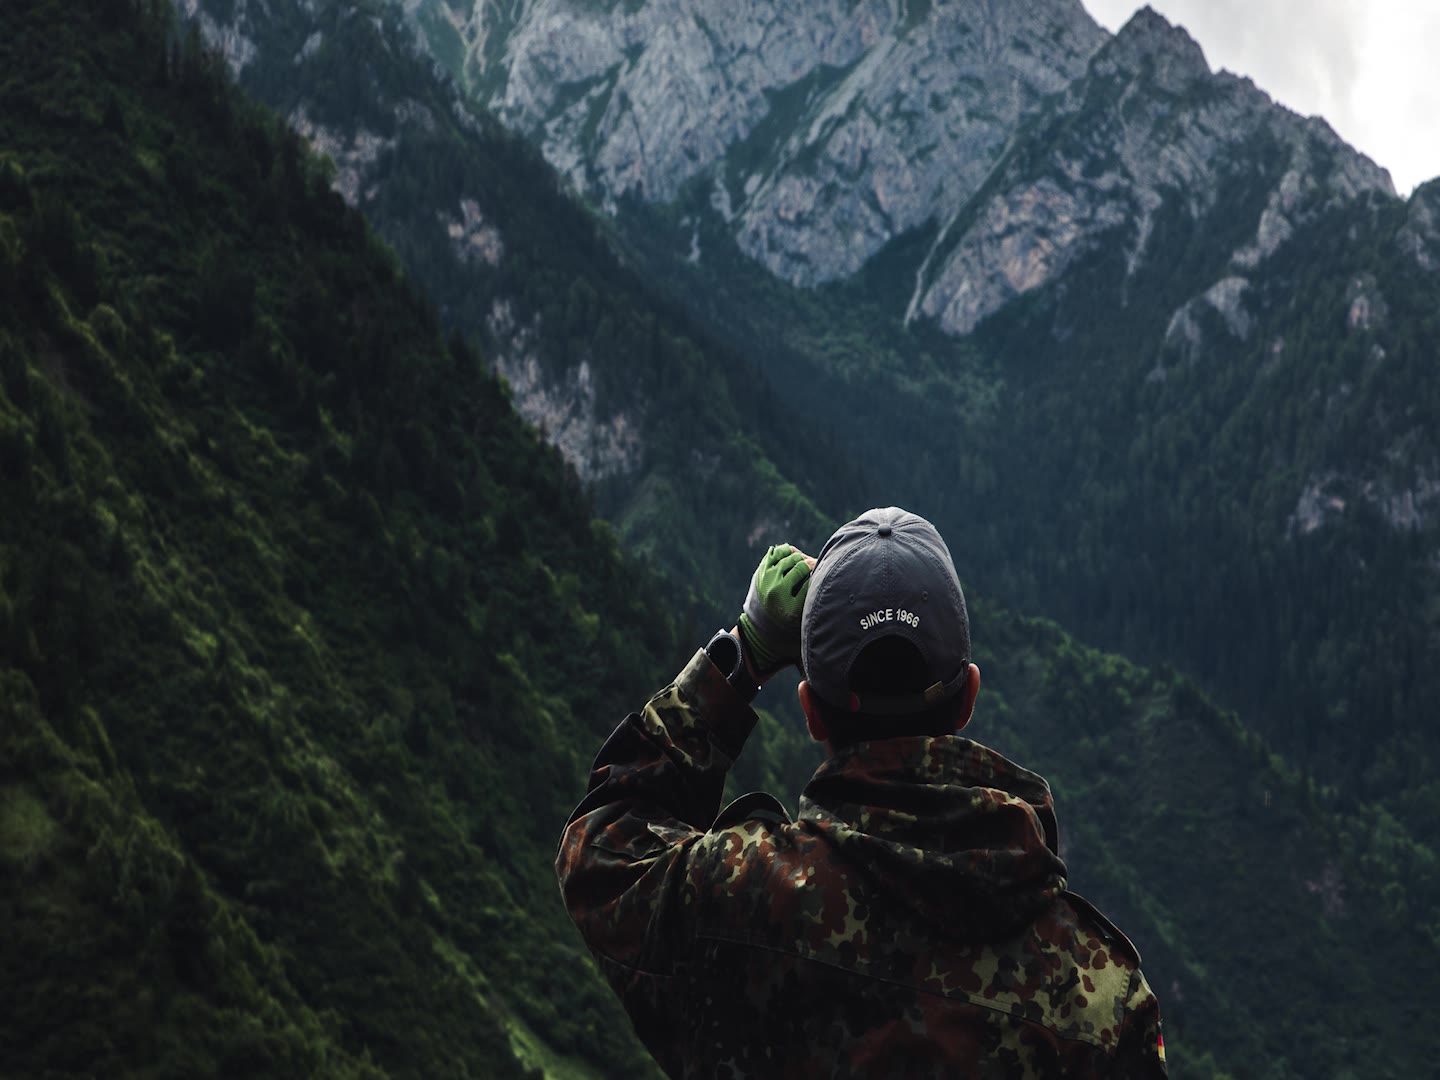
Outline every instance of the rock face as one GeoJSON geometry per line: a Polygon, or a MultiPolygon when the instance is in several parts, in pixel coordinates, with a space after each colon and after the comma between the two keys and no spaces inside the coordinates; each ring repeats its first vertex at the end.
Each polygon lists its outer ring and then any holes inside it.
{"type": "MultiPolygon", "coordinates": [[[[942,237],[920,278],[908,316],[932,316],[949,332],[964,335],[1015,297],[1053,281],[1116,229],[1126,245],[1126,273],[1132,275],[1155,253],[1149,248],[1157,214],[1169,203],[1196,221],[1213,211],[1232,179],[1260,167],[1268,154],[1285,162],[1253,227],[1254,239],[1232,254],[1233,270],[1254,271],[1288,239],[1298,222],[1367,191],[1394,194],[1388,174],[1339,140],[1323,121],[1303,119],[1278,106],[1246,79],[1211,73],[1198,46],[1184,33],[1147,8],[1136,15],[1094,58],[1085,77],[1070,86],[1031,139],[1042,154],[1017,153],[1001,167],[978,206],[963,207],[957,236],[942,237]]],[[[1195,298],[1221,312],[1233,336],[1246,338],[1249,322],[1238,302],[1247,281],[1232,272],[1195,298]]],[[[1192,303],[1175,313],[1170,332],[1197,344],[1192,303]]]]}
{"type": "Polygon", "coordinates": [[[207,43],[221,54],[232,71],[238,73],[255,58],[257,51],[254,41],[242,31],[241,27],[247,13],[248,0],[236,0],[232,21],[226,22],[219,20],[201,8],[201,0],[181,0],[178,6],[184,16],[195,21],[207,43]]]}
{"type": "Polygon", "coordinates": [[[813,107],[779,149],[772,168],[744,177],[737,235],[741,248],[791,283],[810,284],[850,275],[891,239],[933,219],[938,209],[963,205],[978,190],[1027,111],[1070,81],[1101,37],[1085,18],[1061,3],[939,4],[914,28],[893,27],[813,107]]]}
{"type": "Polygon", "coordinates": [[[296,107],[287,118],[291,127],[308,142],[312,149],[329,158],[335,167],[333,187],[351,207],[359,207],[364,197],[373,197],[373,190],[366,185],[366,179],[383,152],[394,149],[395,141],[361,128],[345,130],[325,126],[313,121],[304,105],[296,107]]]}
{"type": "MultiPolygon", "coordinates": [[[[592,180],[611,198],[633,193],[648,199],[671,200],[685,180],[715,163],[767,114],[767,94],[791,85],[817,68],[849,69],[878,39],[890,5],[879,0],[825,0],[795,5],[777,3],[708,5],[691,0],[659,0],[630,11],[631,5],[590,5],[570,0],[536,0],[528,5],[507,43],[505,91],[492,104],[509,124],[541,136],[548,156],[584,184],[592,180]]],[[[501,15],[495,5],[477,3],[469,29],[478,42],[489,40],[501,15]]]]}
{"type": "Polygon", "coordinates": [[[1380,292],[1374,274],[1366,273],[1352,279],[1347,291],[1346,327],[1352,331],[1370,331],[1383,326],[1388,319],[1389,311],[1388,305],[1380,292]]]}
{"type": "Polygon", "coordinates": [[[1216,313],[1231,336],[1242,341],[1249,339],[1254,321],[1245,306],[1245,297],[1250,286],[1247,278],[1232,276],[1221,280],[1200,296],[1189,301],[1174,313],[1167,328],[1165,339],[1165,345],[1178,349],[1187,359],[1194,360],[1200,354],[1205,342],[1202,317],[1203,311],[1208,308],[1216,313]]]}
{"type": "Polygon", "coordinates": [[[978,189],[1026,113],[1079,75],[1106,35],[1074,0],[757,0],[723,5],[687,0],[600,5],[572,0],[528,0],[517,19],[490,0],[478,0],[459,30],[466,47],[466,75],[506,123],[538,139],[551,163],[610,206],[625,195],[666,203],[697,177],[714,184],[714,205],[731,221],[740,247],[779,276],[800,285],[849,276],[889,240],[964,202],[978,189]]]}
{"type": "Polygon", "coordinates": [[[1367,503],[1379,513],[1392,529],[1405,532],[1418,532],[1434,526],[1440,517],[1440,476],[1424,466],[1418,466],[1400,481],[1390,477],[1352,477],[1329,471],[1313,477],[1302,492],[1288,523],[1292,534],[1309,535],[1346,513],[1348,507],[1360,502],[1367,503]]]}
{"type": "MultiPolygon", "coordinates": [[[[1371,190],[1394,195],[1388,174],[1340,141],[1323,121],[1303,119],[1276,105],[1248,80],[1212,72],[1195,41],[1146,7],[1111,40],[1074,0],[745,0],[724,6],[688,0],[476,2],[462,18],[440,0],[417,0],[419,9],[448,13],[427,23],[462,39],[464,78],[507,124],[536,138],[551,162],[612,211],[623,197],[670,203],[692,182],[709,185],[711,206],[728,222],[740,249],[792,284],[814,285],[851,276],[895,237],[932,223],[940,236],[918,266],[906,318],[931,318],[952,334],[965,335],[1015,297],[1053,282],[1108,234],[1125,233],[1127,273],[1134,274],[1148,256],[1156,216],[1170,199],[1196,220],[1214,209],[1229,177],[1252,167],[1258,147],[1283,157],[1249,239],[1234,252],[1231,278],[1255,270],[1292,235],[1299,220],[1371,190]]],[[[1432,221],[1419,214],[1414,232],[1417,260],[1430,260],[1432,221]]]]}
{"type": "Polygon", "coordinates": [[[1408,221],[1399,236],[1402,247],[1410,254],[1420,269],[1430,272],[1440,270],[1440,181],[1434,181],[1417,189],[1410,202],[1408,221]]]}
{"type": "Polygon", "coordinates": [[[449,218],[442,217],[458,258],[463,262],[478,260],[492,267],[498,267],[502,261],[504,250],[503,239],[498,229],[485,218],[478,203],[473,198],[465,198],[460,201],[458,216],[449,218]]]}
{"type": "MultiPolygon", "coordinates": [[[[1072,0],[742,0],[722,6],[691,0],[408,0],[379,23],[346,5],[297,0],[184,0],[185,9],[243,78],[266,66],[333,66],[341,27],[373,24],[377,49],[407,51],[409,28],[508,124],[532,135],[573,182],[613,208],[625,198],[707,204],[743,250],[790,283],[812,285],[852,276],[892,239],[929,225],[934,239],[893,269],[911,289],[902,314],[966,336],[1020,296],[1059,284],[1092,253],[1105,253],[1104,273],[1123,276],[1122,292],[1147,305],[1146,282],[1168,257],[1154,237],[1225,226],[1202,279],[1165,298],[1157,313],[1152,378],[1163,381],[1180,364],[1209,364],[1252,340],[1277,294],[1270,261],[1314,220],[1360,198],[1394,196],[1387,174],[1339,140],[1325,123],[1287,112],[1245,79],[1212,72],[1195,41],[1147,8],[1111,38],[1072,0]]],[[[536,343],[550,329],[501,301],[484,326],[497,366],[510,380],[516,403],[590,480],[637,469],[641,413],[600,409],[595,382],[606,377],[579,348],[562,367],[541,367],[536,343]]],[[[295,128],[335,162],[334,184],[349,203],[371,210],[398,139],[455,120],[474,123],[452,94],[421,101],[377,92],[379,105],[346,121],[300,96],[283,104],[295,128]]],[[[512,245],[475,191],[462,190],[427,210],[412,228],[441,232],[459,273],[497,281],[512,245]]],[[[1422,272],[1440,268],[1439,183],[1417,191],[1397,241],[1422,272]]],[[[1357,277],[1346,291],[1335,323],[1360,336],[1384,329],[1390,305],[1373,278],[1357,277]]],[[[1376,497],[1352,483],[1337,497],[1395,506],[1392,522],[1430,511],[1428,479],[1376,497]]],[[[1324,522],[1319,488],[1297,511],[1297,521],[1324,522]]],[[[1282,327],[1266,355],[1284,354],[1282,327]]],[[[689,257],[701,258],[697,226],[689,257]]]]}
{"type": "Polygon", "coordinates": [[[522,324],[509,300],[496,300],[487,323],[494,350],[492,358],[496,369],[508,379],[516,409],[557,448],[587,484],[612,474],[630,472],[639,464],[642,447],[640,426],[628,411],[621,410],[605,417],[596,413],[597,392],[589,358],[580,358],[577,364],[558,374],[547,374],[539,359],[539,345],[542,329],[538,318],[522,324]]]}

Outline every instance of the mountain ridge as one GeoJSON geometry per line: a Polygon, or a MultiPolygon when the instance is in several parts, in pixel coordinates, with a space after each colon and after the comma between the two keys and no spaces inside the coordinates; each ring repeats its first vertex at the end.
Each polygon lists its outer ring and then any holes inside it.
{"type": "Polygon", "coordinates": [[[1212,75],[1197,44],[1148,7],[1135,15],[1092,59],[1087,74],[1073,83],[1035,122],[1059,135],[1035,140],[1053,148],[1046,163],[1012,159],[1000,164],[983,192],[961,211],[971,223],[949,250],[930,251],[925,262],[940,262],[918,285],[906,317],[930,316],[947,332],[962,337],[1014,299],[1060,277],[1106,231],[1135,223],[1136,235],[1127,252],[1126,273],[1133,276],[1145,259],[1156,213],[1168,197],[1183,199],[1191,216],[1201,218],[1212,209],[1230,170],[1244,169],[1256,151],[1248,145],[1264,139],[1290,158],[1257,222],[1254,241],[1233,255],[1238,266],[1254,268],[1294,231],[1289,215],[1311,214],[1369,192],[1394,196],[1388,174],[1341,142],[1323,121],[1305,120],[1280,107],[1246,80],[1212,75]]]}
{"type": "MultiPolygon", "coordinates": [[[[524,6],[518,22],[489,3],[477,4],[463,24],[485,39],[489,68],[509,65],[503,97],[483,80],[466,82],[510,126],[535,138],[553,164],[613,213],[620,198],[673,204],[687,183],[708,183],[711,207],[729,223],[739,248],[785,281],[810,286],[849,277],[894,238],[934,220],[946,224],[962,213],[1010,145],[1024,118],[1075,83],[1096,60],[1147,77],[1163,92],[1177,92],[1199,81],[1249,99],[1245,107],[1273,125],[1307,128],[1330,152],[1355,160],[1346,170],[1363,186],[1395,194],[1392,183],[1319,121],[1303,121],[1237,77],[1211,73],[1198,44],[1147,5],[1110,38],[1078,6],[1047,1],[1012,10],[976,4],[927,5],[919,15],[904,5],[861,5],[840,22],[836,12],[813,6],[787,8],[791,40],[797,23],[816,35],[808,52],[782,51],[787,63],[760,67],[765,76],[734,73],[744,35],[719,31],[683,4],[638,4],[621,17],[555,0],[524,6]],[[953,87],[973,86],[964,102],[923,94],[939,75],[953,87]],[[646,152],[636,140],[642,133],[660,149],[646,152]],[[627,31],[638,19],[655,32],[627,31]],[[763,128],[766,144],[747,149],[763,128]],[[1049,19],[1049,35],[1036,32],[1049,19]]],[[[922,309],[953,333],[966,334],[998,301],[983,301],[972,314],[961,291],[965,266],[931,284],[922,309]]],[[[743,5],[731,15],[763,45],[773,25],[743,5]]],[[[1035,277],[1019,268],[1010,276],[1023,285],[1035,277]]]]}
{"type": "MultiPolygon", "coordinates": [[[[722,213],[736,216],[743,249],[788,280],[823,281],[855,268],[893,236],[924,221],[936,196],[952,202],[976,185],[1028,102],[1060,89],[1103,33],[1076,2],[994,6],[986,3],[897,5],[881,0],[861,4],[743,5],[726,9],[723,20],[691,3],[639,5],[617,23],[609,11],[546,0],[528,6],[513,26],[489,3],[476,4],[466,25],[510,66],[504,95],[490,98],[498,115],[517,130],[539,135],[550,160],[583,190],[598,188],[608,206],[634,192],[646,200],[673,201],[683,185],[719,168],[711,198],[722,213]],[[782,148],[757,171],[723,159],[762,125],[774,129],[778,110],[782,148]],[[875,161],[864,198],[851,198],[837,178],[863,167],[862,158],[875,161]],[[806,220],[830,222],[824,255],[803,250],[806,220]],[[999,75],[1014,84],[1005,104],[984,88],[999,75]],[[572,103],[548,90],[556,84],[582,96],[572,103]],[[912,132],[892,137],[892,120],[912,125],[912,132]],[[642,130],[658,149],[648,152],[633,137],[642,130]],[[916,151],[923,151],[932,163],[916,172],[916,151]],[[492,29],[506,33],[503,51],[493,43],[492,29]],[[958,82],[949,76],[957,64],[966,74],[958,82]],[[566,41],[578,42],[573,55],[564,51],[566,41]]],[[[484,96],[489,84],[455,73],[484,96]]]]}

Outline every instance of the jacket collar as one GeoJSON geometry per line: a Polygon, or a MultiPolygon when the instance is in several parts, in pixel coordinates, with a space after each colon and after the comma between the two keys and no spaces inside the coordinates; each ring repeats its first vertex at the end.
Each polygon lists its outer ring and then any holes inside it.
{"type": "Polygon", "coordinates": [[[1035,919],[1065,888],[1066,867],[1058,855],[1058,830],[1051,791],[1045,780],[979,743],[958,736],[896,738],[857,744],[825,761],[802,793],[798,818],[828,837],[847,860],[860,864],[874,883],[952,935],[988,942],[1011,936],[1035,919]]]}

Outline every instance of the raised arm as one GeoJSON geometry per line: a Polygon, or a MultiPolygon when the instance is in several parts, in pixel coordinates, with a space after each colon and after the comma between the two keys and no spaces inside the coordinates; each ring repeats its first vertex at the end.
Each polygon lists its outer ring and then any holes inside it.
{"type": "Polygon", "coordinates": [[[678,1067],[676,1038],[683,1030],[684,997],[676,973],[690,953],[699,886],[696,850],[719,811],[725,777],[757,720],[748,703],[757,687],[783,665],[799,660],[800,616],[813,560],[785,544],[768,550],[756,570],[732,642],[716,641],[738,651],[740,662],[724,672],[701,649],[672,683],[653,697],[642,712],[629,715],[606,741],[593,765],[588,792],[564,829],[556,864],[562,894],[571,916],[648,1047],[666,1067],[678,1067]]]}
{"type": "Polygon", "coordinates": [[[571,817],[561,840],[556,866],[566,907],[611,985],[630,1014],[639,1035],[663,1065],[671,1065],[684,1002],[674,977],[693,940],[693,905],[692,855],[718,812],[725,777],[755,722],[755,714],[703,651],[698,651],[676,680],[652,698],[641,713],[630,714],[609,737],[594,762],[588,792],[571,817]]]}

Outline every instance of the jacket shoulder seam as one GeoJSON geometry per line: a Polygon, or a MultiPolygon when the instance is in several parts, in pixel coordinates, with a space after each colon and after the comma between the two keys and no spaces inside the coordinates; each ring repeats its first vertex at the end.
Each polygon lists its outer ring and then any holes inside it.
{"type": "Polygon", "coordinates": [[[1076,893],[1067,890],[1061,895],[1083,919],[1091,923],[1104,939],[1119,946],[1121,950],[1133,963],[1137,971],[1141,966],[1141,957],[1137,948],[1123,932],[1088,900],[1076,893]]]}

